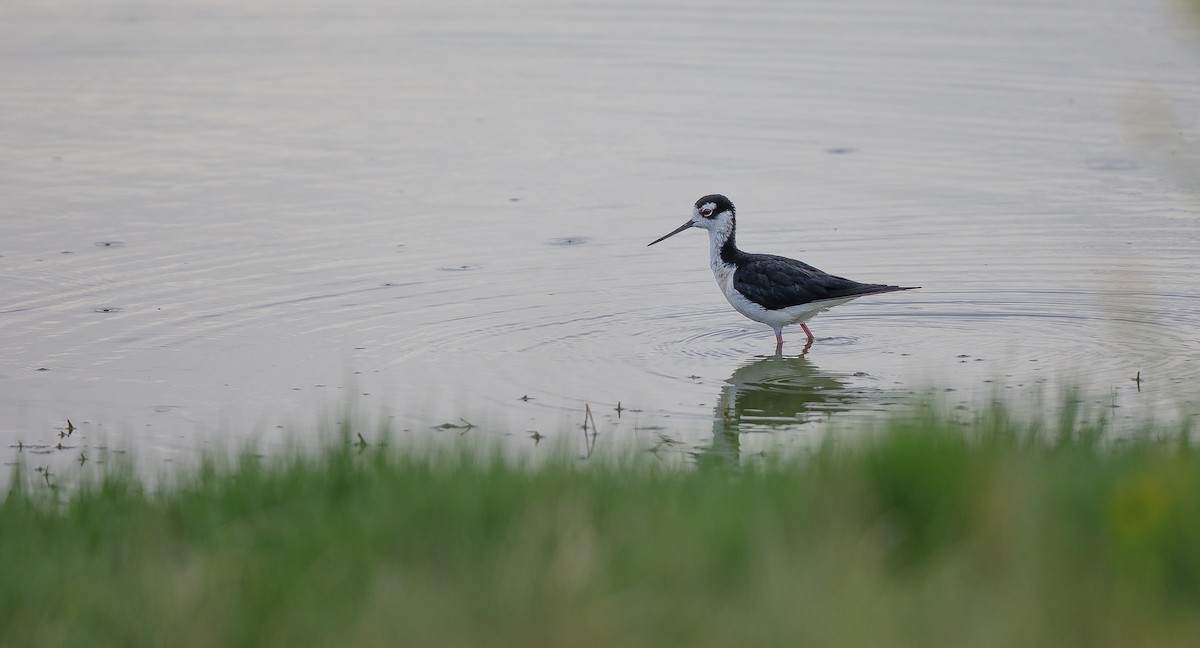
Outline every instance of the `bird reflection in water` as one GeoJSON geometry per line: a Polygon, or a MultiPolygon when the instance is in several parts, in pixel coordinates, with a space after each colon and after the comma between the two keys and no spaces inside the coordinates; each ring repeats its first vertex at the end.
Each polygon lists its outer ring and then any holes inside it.
{"type": "Polygon", "coordinates": [[[714,411],[711,446],[696,451],[696,461],[701,464],[737,465],[740,460],[740,435],[744,433],[767,432],[783,428],[793,428],[805,424],[813,416],[825,417],[832,413],[850,409],[853,402],[861,398],[862,394],[848,388],[848,381],[821,370],[803,355],[789,357],[776,355],[754,359],[735,370],[722,388],[714,411]]]}

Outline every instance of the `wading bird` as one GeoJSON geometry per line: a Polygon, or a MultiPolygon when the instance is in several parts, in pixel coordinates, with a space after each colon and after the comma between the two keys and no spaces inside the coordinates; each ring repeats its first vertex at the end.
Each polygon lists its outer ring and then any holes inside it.
{"type": "Polygon", "coordinates": [[[677,229],[649,244],[653,245],[692,227],[708,230],[710,241],[710,265],[719,287],[732,306],[746,317],[770,326],[775,331],[778,353],[783,349],[782,327],[799,323],[807,335],[809,346],[815,339],[806,322],[818,314],[835,306],[863,296],[919,288],[880,284],[865,284],[830,274],[795,259],[772,255],[746,253],[737,248],[735,240],[736,224],[736,209],[728,198],[717,193],[697,199],[690,219],[677,229]]]}

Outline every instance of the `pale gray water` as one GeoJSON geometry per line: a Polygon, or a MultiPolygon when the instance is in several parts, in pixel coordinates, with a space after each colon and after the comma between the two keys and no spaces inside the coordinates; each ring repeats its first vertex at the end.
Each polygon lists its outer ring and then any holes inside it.
{"type": "MultiPolygon", "coordinates": [[[[413,438],[467,434],[534,447],[530,432],[577,442],[585,403],[594,408],[602,445],[628,442],[685,453],[723,446],[718,431],[741,427],[741,449],[804,440],[827,421],[878,412],[927,387],[950,388],[950,402],[975,403],[993,393],[1029,395],[1081,382],[1090,401],[1117,405],[1120,418],[1195,411],[1200,348],[1199,37],[1175,5],[1142,0],[851,2],[443,2],[429,7],[373,0],[126,3],[8,1],[0,14],[0,461],[60,466],[122,446],[154,463],[192,457],[219,444],[250,444],[267,452],[312,439],[319,424],[352,402],[360,418],[413,438]],[[774,359],[771,331],[734,313],[712,282],[704,234],[692,230],[650,249],[645,244],[683,223],[698,195],[725,192],[738,205],[742,248],[793,256],[850,278],[925,287],[841,306],[811,323],[819,341],[804,358],[774,359]],[[434,427],[461,418],[478,426],[469,430],[434,427]],[[57,448],[68,418],[79,428],[57,448]]],[[[799,328],[785,332],[790,357],[801,351],[799,328]]]]}

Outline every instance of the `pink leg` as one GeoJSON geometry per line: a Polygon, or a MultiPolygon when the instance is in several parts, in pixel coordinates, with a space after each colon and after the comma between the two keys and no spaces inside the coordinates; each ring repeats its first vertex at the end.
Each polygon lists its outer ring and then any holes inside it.
{"type": "Polygon", "coordinates": [[[777,343],[777,352],[781,351],[783,344],[783,340],[782,336],[781,329],[776,329],[775,331],[777,343]]]}
{"type": "Polygon", "coordinates": [[[806,334],[808,338],[809,343],[811,343],[816,339],[807,325],[807,324],[802,322],[801,325],[806,334]]]}

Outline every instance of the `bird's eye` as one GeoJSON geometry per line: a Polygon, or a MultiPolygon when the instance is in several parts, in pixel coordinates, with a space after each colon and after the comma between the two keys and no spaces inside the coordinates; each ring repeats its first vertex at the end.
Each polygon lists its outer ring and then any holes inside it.
{"type": "Polygon", "coordinates": [[[711,216],[713,213],[713,209],[708,207],[704,207],[699,212],[702,216],[707,217],[711,216]]]}

